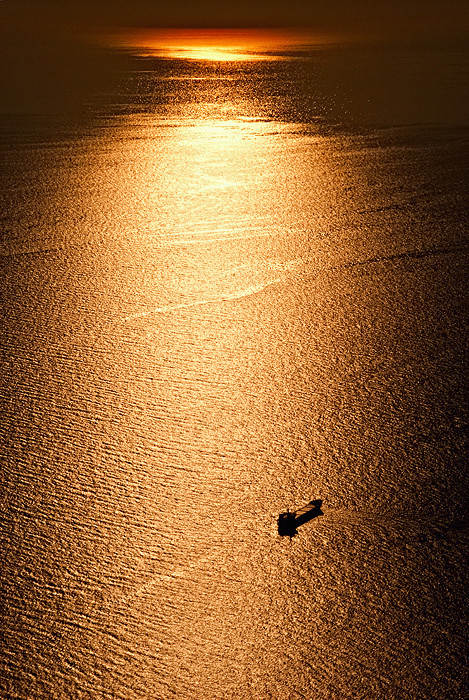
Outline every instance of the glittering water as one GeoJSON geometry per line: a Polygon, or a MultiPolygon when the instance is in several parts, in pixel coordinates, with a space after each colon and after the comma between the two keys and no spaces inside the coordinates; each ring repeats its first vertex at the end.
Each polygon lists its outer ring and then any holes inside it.
{"type": "MultiPolygon", "coordinates": [[[[418,95],[396,106],[384,88],[375,100],[343,92],[333,99],[324,93],[326,53],[304,60],[218,64],[148,59],[136,61],[120,92],[84,122],[5,118],[2,181],[2,485],[4,639],[0,653],[2,694],[7,698],[325,698],[462,698],[466,672],[467,446],[466,360],[467,282],[464,193],[467,134],[461,125],[459,91],[422,105],[428,120],[416,120],[418,95]],[[324,515],[302,526],[294,540],[277,536],[277,514],[315,499],[322,498],[324,515]]],[[[351,57],[332,61],[329,77],[369,69],[373,88],[377,63],[351,57]]],[[[418,64],[414,55],[403,60],[402,72],[428,75],[437,58],[418,64]]]]}

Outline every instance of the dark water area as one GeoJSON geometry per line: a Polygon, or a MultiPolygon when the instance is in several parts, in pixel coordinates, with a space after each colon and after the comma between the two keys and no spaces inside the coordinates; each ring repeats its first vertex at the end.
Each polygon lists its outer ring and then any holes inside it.
{"type": "Polygon", "coordinates": [[[1,148],[1,466],[3,641],[0,650],[0,693],[4,698],[111,698],[394,699],[463,699],[467,685],[468,423],[467,396],[467,95],[463,89],[468,62],[460,52],[327,50],[285,60],[217,63],[123,56],[123,69],[108,88],[80,98],[87,110],[29,114],[5,98],[1,148]],[[302,522],[294,539],[279,536],[277,519],[281,512],[295,511],[320,498],[322,516],[302,522]]]}

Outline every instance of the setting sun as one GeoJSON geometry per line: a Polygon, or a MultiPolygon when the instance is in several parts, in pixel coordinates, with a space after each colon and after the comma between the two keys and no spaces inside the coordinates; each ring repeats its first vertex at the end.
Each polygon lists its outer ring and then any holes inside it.
{"type": "Polygon", "coordinates": [[[331,37],[314,36],[310,33],[286,30],[250,29],[231,29],[227,30],[215,29],[164,29],[162,30],[137,30],[104,36],[105,42],[136,52],[141,55],[211,61],[240,61],[278,58],[276,52],[295,49],[304,46],[331,42],[331,37]]]}

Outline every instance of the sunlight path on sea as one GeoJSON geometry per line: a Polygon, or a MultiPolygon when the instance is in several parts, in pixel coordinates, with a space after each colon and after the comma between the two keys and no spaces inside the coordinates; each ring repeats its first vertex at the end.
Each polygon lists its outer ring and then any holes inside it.
{"type": "Polygon", "coordinates": [[[0,660],[8,694],[41,699],[70,697],[223,699],[244,697],[393,698],[456,697],[464,675],[462,614],[464,571],[464,399],[463,362],[466,277],[459,134],[378,128],[363,133],[322,125],[313,107],[306,115],[292,102],[294,65],[216,68],[163,62],[136,75],[118,110],[104,114],[73,138],[51,138],[10,149],[4,213],[12,233],[2,241],[4,360],[0,382],[4,404],[5,541],[6,641],[0,660]],[[277,536],[278,513],[303,506],[314,498],[324,499],[324,516],[304,525],[294,540],[277,536]]]}

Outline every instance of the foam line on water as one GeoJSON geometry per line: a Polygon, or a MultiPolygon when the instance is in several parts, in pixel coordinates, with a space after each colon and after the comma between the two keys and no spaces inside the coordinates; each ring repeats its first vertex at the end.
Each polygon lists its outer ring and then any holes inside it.
{"type": "Polygon", "coordinates": [[[213,243],[224,242],[242,241],[251,239],[272,237],[276,234],[271,232],[265,233],[258,233],[241,234],[237,236],[216,236],[212,237],[208,236],[195,238],[186,238],[182,237],[163,240],[159,243],[163,247],[167,247],[204,244],[208,245],[213,243]]]}
{"type": "Polygon", "coordinates": [[[197,569],[201,569],[207,562],[213,562],[219,552],[216,550],[211,550],[209,553],[190,562],[179,566],[169,572],[161,573],[144,582],[130,595],[130,599],[135,599],[149,592],[162,583],[171,583],[178,579],[187,579],[192,572],[197,569]]]}
{"type": "Polygon", "coordinates": [[[179,310],[189,309],[194,307],[231,301],[250,296],[255,294],[270,286],[282,281],[282,278],[277,278],[265,283],[256,285],[252,285],[234,294],[218,296],[196,301],[177,304],[170,304],[155,308],[145,311],[132,314],[124,318],[125,322],[141,318],[147,317],[154,314],[170,313],[179,310]]]}

